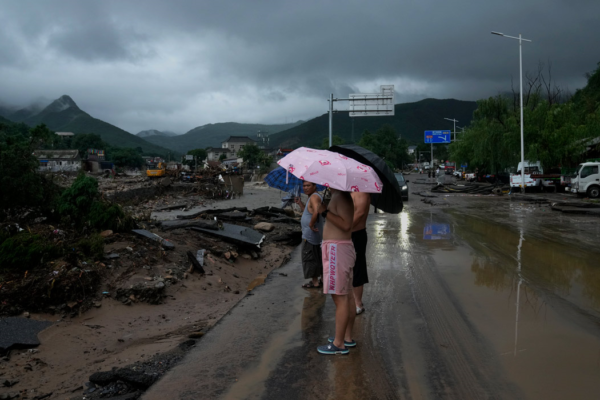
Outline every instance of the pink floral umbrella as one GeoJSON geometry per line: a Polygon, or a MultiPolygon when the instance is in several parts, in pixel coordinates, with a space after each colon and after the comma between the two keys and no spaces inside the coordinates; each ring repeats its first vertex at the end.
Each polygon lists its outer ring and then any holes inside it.
{"type": "Polygon", "coordinates": [[[329,187],[343,191],[352,192],[358,192],[377,193],[381,192],[383,185],[377,174],[372,168],[353,159],[331,151],[310,149],[311,148],[302,147],[293,151],[277,162],[282,167],[300,179],[329,187]]]}

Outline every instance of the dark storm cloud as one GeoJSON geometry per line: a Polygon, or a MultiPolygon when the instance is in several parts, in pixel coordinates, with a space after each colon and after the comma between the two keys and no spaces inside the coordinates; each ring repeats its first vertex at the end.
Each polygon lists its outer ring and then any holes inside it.
{"type": "Polygon", "coordinates": [[[89,2],[73,1],[4,1],[0,15],[0,98],[7,102],[41,96],[56,97],[68,92],[87,111],[132,131],[153,128],[183,131],[204,123],[224,121],[279,122],[283,119],[308,118],[326,111],[329,92],[341,97],[357,92],[376,92],[380,84],[395,84],[399,102],[431,97],[473,100],[510,90],[511,78],[518,85],[518,42],[489,34],[494,29],[516,37],[520,33],[534,42],[523,44],[523,70],[536,71],[539,61],[552,63],[553,79],[573,90],[585,84],[584,75],[600,62],[600,29],[596,20],[600,12],[599,1],[530,0],[495,2],[457,0],[449,2],[427,0],[366,2],[362,1],[174,1],[142,0],[89,2]]]}

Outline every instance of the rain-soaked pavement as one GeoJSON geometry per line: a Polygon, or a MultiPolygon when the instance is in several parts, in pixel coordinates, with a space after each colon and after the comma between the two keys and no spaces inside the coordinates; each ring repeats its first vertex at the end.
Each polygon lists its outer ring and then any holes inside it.
{"type": "Polygon", "coordinates": [[[600,272],[599,221],[566,217],[516,202],[488,200],[471,201],[461,206],[435,210],[409,206],[419,199],[414,198],[400,215],[372,214],[368,222],[369,243],[368,254],[370,283],[365,286],[366,313],[356,318],[355,338],[359,345],[347,356],[322,356],[315,351],[333,331],[334,307],[331,299],[317,292],[300,289],[302,278],[298,250],[289,264],[275,271],[197,344],[188,357],[145,394],[144,399],[440,399],[600,399],[600,272]]]}

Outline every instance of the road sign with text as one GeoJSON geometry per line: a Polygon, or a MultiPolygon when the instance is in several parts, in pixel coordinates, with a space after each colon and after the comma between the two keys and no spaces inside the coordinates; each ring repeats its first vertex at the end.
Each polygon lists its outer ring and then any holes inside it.
{"type": "Polygon", "coordinates": [[[430,131],[425,131],[424,136],[424,143],[451,143],[451,130],[432,130],[430,131]]]}
{"type": "Polygon", "coordinates": [[[349,94],[349,117],[372,116],[394,116],[394,85],[380,85],[381,93],[365,94],[349,94]]]}

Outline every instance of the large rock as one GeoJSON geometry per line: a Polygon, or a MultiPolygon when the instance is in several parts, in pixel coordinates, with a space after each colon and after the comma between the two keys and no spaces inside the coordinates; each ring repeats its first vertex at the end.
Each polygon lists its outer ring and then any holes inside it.
{"type": "Polygon", "coordinates": [[[254,227],[255,230],[266,232],[270,232],[274,230],[275,228],[275,226],[273,224],[265,222],[261,222],[257,224],[254,227]]]}
{"type": "Polygon", "coordinates": [[[89,377],[89,381],[95,384],[97,384],[101,386],[104,386],[118,379],[114,371],[103,371],[101,372],[97,372],[93,374],[89,377]]]}
{"type": "Polygon", "coordinates": [[[149,388],[156,380],[156,376],[146,374],[142,372],[136,371],[130,368],[121,368],[116,371],[116,376],[120,379],[135,386],[140,388],[145,389],[149,388]]]}

